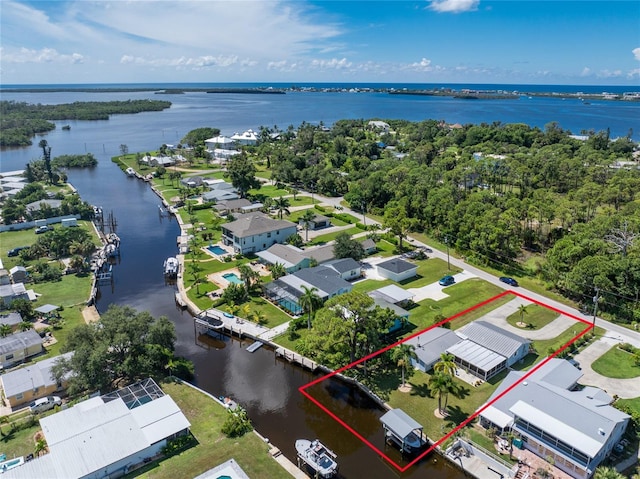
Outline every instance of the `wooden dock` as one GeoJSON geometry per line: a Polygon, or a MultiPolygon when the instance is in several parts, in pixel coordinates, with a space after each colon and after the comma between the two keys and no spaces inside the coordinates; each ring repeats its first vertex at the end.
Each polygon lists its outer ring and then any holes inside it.
{"type": "Polygon", "coordinates": [[[319,366],[316,362],[299,354],[288,349],[283,347],[278,347],[275,351],[276,357],[281,357],[289,362],[297,364],[314,372],[319,366]]]}

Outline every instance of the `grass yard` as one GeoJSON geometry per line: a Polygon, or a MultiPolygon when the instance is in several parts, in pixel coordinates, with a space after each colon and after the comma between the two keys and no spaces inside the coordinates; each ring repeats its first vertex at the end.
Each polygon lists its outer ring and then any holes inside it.
{"type": "Polygon", "coordinates": [[[41,429],[37,421],[35,425],[19,431],[11,432],[11,426],[4,423],[0,424],[0,428],[3,433],[0,439],[0,449],[4,455],[9,459],[34,453],[35,447],[34,435],[41,429]]]}
{"type": "MultiPolygon", "coordinates": [[[[269,329],[289,321],[293,318],[261,296],[251,296],[249,302],[250,310],[251,312],[260,311],[265,314],[265,321],[261,324],[269,329]]],[[[239,313],[240,317],[244,315],[243,309],[244,305],[243,303],[239,313]]]]}
{"type": "Polygon", "coordinates": [[[384,280],[366,279],[353,284],[353,290],[356,291],[368,293],[369,292],[381,288],[390,284],[394,284],[393,280],[384,280]]]}
{"type": "Polygon", "coordinates": [[[258,196],[261,195],[268,197],[274,198],[278,198],[282,196],[287,196],[291,194],[287,189],[278,188],[274,185],[267,185],[263,184],[259,189],[252,189],[248,191],[248,195],[258,196]]]}
{"type": "Polygon", "coordinates": [[[34,289],[35,292],[41,295],[34,304],[34,308],[47,304],[53,304],[59,306],[67,307],[79,304],[83,304],[89,299],[92,277],[87,273],[82,275],[64,275],[60,281],[40,283],[29,283],[28,288],[34,289]]]}
{"type": "Polygon", "coordinates": [[[444,276],[456,274],[462,271],[460,268],[454,267],[448,270],[447,262],[438,258],[433,258],[431,259],[418,261],[414,262],[418,265],[417,275],[416,277],[402,282],[401,284],[403,288],[417,288],[425,286],[438,281],[444,276]]]}
{"type": "Polygon", "coordinates": [[[526,306],[526,311],[522,316],[519,310],[506,317],[509,324],[515,327],[520,327],[516,324],[521,321],[527,325],[525,329],[536,330],[542,328],[559,317],[558,313],[546,307],[536,304],[531,304],[526,306]]]}
{"type": "MultiPolygon", "coordinates": [[[[547,356],[549,352],[558,350],[577,335],[589,327],[589,325],[576,321],[575,325],[572,326],[555,338],[547,340],[539,340],[532,343],[533,347],[538,354],[540,359],[541,359],[547,356]]],[[[595,331],[596,336],[601,336],[605,331],[600,328],[596,328],[595,331]]]]}
{"type": "Polygon", "coordinates": [[[171,479],[182,477],[194,477],[232,458],[236,460],[249,477],[256,479],[287,478],[292,477],[269,456],[267,445],[255,434],[249,433],[239,438],[228,438],[220,431],[228,413],[223,407],[205,395],[188,386],[175,383],[162,383],[161,388],[171,396],[191,423],[191,431],[199,444],[160,462],[154,462],[128,477],[162,478],[171,479]]]}
{"type": "MultiPolygon", "coordinates": [[[[388,257],[393,255],[397,253],[395,253],[396,246],[389,242],[385,240],[381,240],[376,243],[377,251],[371,255],[375,256],[388,257]]],[[[359,241],[364,241],[368,238],[364,237],[362,238],[355,238],[359,241]]]]}
{"type": "MultiPolygon", "coordinates": [[[[338,235],[342,233],[346,233],[352,235],[356,234],[362,231],[356,225],[347,229],[321,235],[308,242],[306,246],[325,244],[329,242],[334,240],[338,235]]],[[[333,223],[333,217],[332,220],[333,223]]]]}
{"type": "Polygon", "coordinates": [[[640,414],[640,397],[636,398],[626,399],[618,399],[615,404],[623,405],[629,407],[637,413],[640,414]]]}
{"type": "Polygon", "coordinates": [[[640,377],[640,366],[636,365],[634,355],[615,346],[608,351],[593,362],[591,366],[593,370],[597,373],[610,378],[625,379],[640,377]]]}
{"type": "Polygon", "coordinates": [[[66,308],[60,313],[63,319],[61,327],[52,331],[52,334],[56,341],[57,342],[48,347],[46,355],[37,357],[37,361],[61,354],[61,350],[65,346],[67,338],[74,328],[85,323],[82,313],[82,309],[86,306],[80,305],[66,308]]]}
{"type": "MultiPolygon", "coordinates": [[[[473,278],[447,288],[448,298],[438,301],[427,299],[420,302],[417,307],[410,309],[409,324],[413,333],[416,329],[421,330],[435,323],[437,318],[447,318],[456,314],[501,293],[502,289],[483,280],[477,278],[473,278]]],[[[513,298],[507,295],[464,315],[454,320],[451,325],[453,329],[457,329],[470,322],[477,319],[492,310],[508,302],[513,298]]]]}

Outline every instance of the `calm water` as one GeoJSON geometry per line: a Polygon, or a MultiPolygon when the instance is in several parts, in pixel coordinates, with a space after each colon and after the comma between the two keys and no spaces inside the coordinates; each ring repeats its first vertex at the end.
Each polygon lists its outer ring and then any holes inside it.
{"type": "MultiPolygon", "coordinates": [[[[197,335],[191,316],[175,308],[174,297],[175,286],[165,284],[161,265],[166,257],[175,255],[179,229],[176,221],[158,216],[159,200],[143,182],[127,177],[109,158],[119,154],[119,144],[126,144],[131,152],[152,150],[164,143],[177,143],[189,130],[204,126],[218,127],[225,134],[265,125],[296,126],[303,121],[330,124],[341,118],[404,118],[409,120],[442,119],[452,123],[501,122],[522,122],[542,127],[551,120],[577,133],[582,129],[611,129],[612,136],[625,135],[631,127],[637,140],[640,132],[637,123],[639,105],[619,102],[582,104],[578,101],[541,98],[515,100],[465,101],[439,97],[390,96],[383,93],[290,93],[286,95],[249,95],[190,93],[182,95],[154,95],[150,93],[2,93],[2,99],[38,103],[63,103],[75,101],[101,101],[144,98],[168,99],[174,103],[170,110],[114,117],[106,122],[58,122],[71,125],[71,131],[56,130],[45,135],[54,155],[92,152],[100,161],[93,170],[70,170],[69,178],[87,202],[104,207],[105,214],[113,211],[122,240],[120,261],[114,268],[115,284],[101,288],[97,306],[102,312],[111,304],[127,304],[156,316],[165,315],[176,325],[178,353],[194,361],[196,368],[196,384],[215,395],[229,395],[246,407],[257,429],[295,462],[294,441],[298,438],[320,438],[339,455],[342,477],[392,478],[400,476],[396,471],[299,393],[297,388],[313,379],[311,374],[275,359],[272,351],[262,348],[251,355],[244,350],[246,345],[228,338],[214,339],[197,335]]],[[[382,434],[377,421],[380,411],[374,405],[339,383],[328,382],[314,388],[313,394],[334,411],[342,411],[364,436],[382,447],[382,434]]],[[[22,169],[27,161],[40,157],[38,146],[0,151],[0,171],[22,169]]],[[[462,473],[440,459],[436,465],[427,460],[402,477],[429,477],[461,479],[462,473]]]]}

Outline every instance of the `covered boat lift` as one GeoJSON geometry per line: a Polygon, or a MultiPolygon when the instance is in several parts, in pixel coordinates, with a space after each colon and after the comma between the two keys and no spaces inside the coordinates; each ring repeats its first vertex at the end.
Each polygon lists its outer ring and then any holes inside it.
{"type": "Polygon", "coordinates": [[[401,452],[414,452],[419,449],[426,443],[423,433],[423,426],[412,418],[401,409],[391,409],[380,418],[380,420],[385,431],[385,440],[395,442],[400,448],[401,452]]]}

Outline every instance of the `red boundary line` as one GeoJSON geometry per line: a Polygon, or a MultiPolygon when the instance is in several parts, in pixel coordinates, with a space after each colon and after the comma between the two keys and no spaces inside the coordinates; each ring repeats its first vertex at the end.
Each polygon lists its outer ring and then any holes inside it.
{"type": "Polygon", "coordinates": [[[578,339],[586,334],[594,328],[593,324],[583,319],[520,293],[512,290],[505,291],[439,322],[368,355],[312,381],[300,387],[298,391],[311,401],[339,424],[350,432],[399,471],[404,472],[414,465],[442,443],[474,419],[486,409],[528,378],[546,363],[566,349],[578,339]],[[398,464],[349,425],[311,395],[306,389],[359,364],[383,353],[404,342],[429,330],[440,326],[509,294],[517,296],[585,324],[590,326],[582,331],[529,371],[521,378],[492,400],[466,419],[455,428],[436,442],[424,452],[403,467],[398,464]]]}

